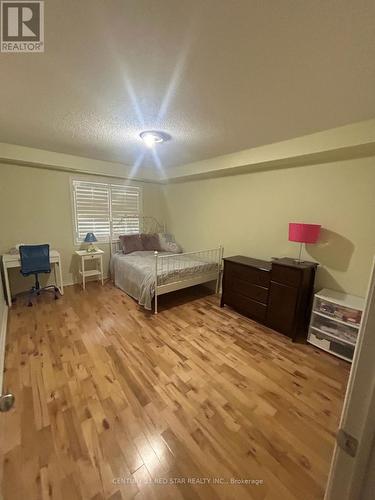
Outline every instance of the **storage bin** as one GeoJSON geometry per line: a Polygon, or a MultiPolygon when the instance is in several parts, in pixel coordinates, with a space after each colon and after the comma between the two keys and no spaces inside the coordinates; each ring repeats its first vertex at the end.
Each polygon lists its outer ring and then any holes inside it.
{"type": "Polygon", "coordinates": [[[308,336],[307,341],[312,344],[328,352],[348,361],[352,361],[358,337],[364,304],[364,298],[353,296],[327,289],[323,289],[315,295],[308,336]]]}

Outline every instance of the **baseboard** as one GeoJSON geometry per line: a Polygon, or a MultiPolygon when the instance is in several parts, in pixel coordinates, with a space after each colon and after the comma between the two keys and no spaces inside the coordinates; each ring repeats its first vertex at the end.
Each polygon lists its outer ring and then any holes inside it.
{"type": "Polygon", "coordinates": [[[2,320],[0,327],[0,394],[2,393],[3,387],[4,366],[5,364],[5,350],[6,338],[7,326],[8,310],[8,306],[6,305],[5,304],[2,320]]]}
{"type": "MultiPolygon", "coordinates": [[[[64,287],[76,285],[81,285],[82,281],[80,280],[76,280],[78,281],[63,281],[63,285],[64,287]]],[[[19,291],[17,291],[14,295],[15,298],[19,295],[26,294],[29,292],[29,288],[19,291]]],[[[99,279],[95,276],[87,278],[86,279],[87,282],[92,281],[98,280],[99,279]]],[[[104,275],[103,279],[106,280],[110,279],[110,275],[104,275]]],[[[55,283],[51,283],[49,284],[53,284],[55,283]]]]}
{"type": "MultiPolygon", "coordinates": [[[[78,280],[76,281],[63,282],[63,286],[65,287],[67,286],[71,286],[79,284],[83,284],[81,280],[78,280]]],[[[95,276],[87,278],[86,277],[86,282],[93,281],[98,281],[98,278],[95,276]],[[90,278],[92,279],[89,279],[90,278]]],[[[105,276],[104,274],[103,279],[106,280],[110,279],[110,275],[105,276]]]]}

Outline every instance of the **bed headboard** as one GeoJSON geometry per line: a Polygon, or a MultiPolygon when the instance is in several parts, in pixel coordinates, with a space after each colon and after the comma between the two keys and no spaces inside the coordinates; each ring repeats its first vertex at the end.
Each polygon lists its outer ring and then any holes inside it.
{"type": "MultiPolygon", "coordinates": [[[[158,222],[154,217],[150,216],[131,216],[122,218],[120,224],[128,227],[129,229],[126,234],[138,234],[145,233],[147,234],[162,233],[166,231],[166,225],[158,222]]],[[[117,252],[121,249],[119,240],[116,238],[110,242],[110,249],[111,255],[117,252]]]]}

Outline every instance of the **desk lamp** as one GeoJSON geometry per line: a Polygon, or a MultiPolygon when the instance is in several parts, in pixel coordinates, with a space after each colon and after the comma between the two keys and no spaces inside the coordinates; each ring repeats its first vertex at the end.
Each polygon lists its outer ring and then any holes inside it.
{"type": "Polygon", "coordinates": [[[90,253],[97,251],[97,249],[93,243],[96,242],[97,242],[97,238],[95,237],[94,233],[90,232],[88,232],[84,240],[85,243],[89,243],[89,245],[87,249],[87,252],[90,253]]]}

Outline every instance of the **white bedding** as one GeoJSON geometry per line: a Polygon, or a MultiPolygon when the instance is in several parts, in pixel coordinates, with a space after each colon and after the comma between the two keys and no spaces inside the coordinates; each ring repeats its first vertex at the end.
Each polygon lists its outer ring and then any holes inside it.
{"type": "MultiPolygon", "coordinates": [[[[155,257],[153,251],[138,251],[127,254],[120,252],[116,253],[112,256],[110,265],[112,278],[116,286],[138,301],[139,304],[150,310],[152,301],[155,294],[155,257]]],[[[158,284],[164,284],[185,279],[194,273],[205,273],[217,271],[217,263],[207,262],[194,259],[194,255],[184,254],[179,254],[171,258],[169,269],[158,269],[158,284]]],[[[159,252],[159,256],[166,255],[174,255],[166,252],[159,252]]]]}

